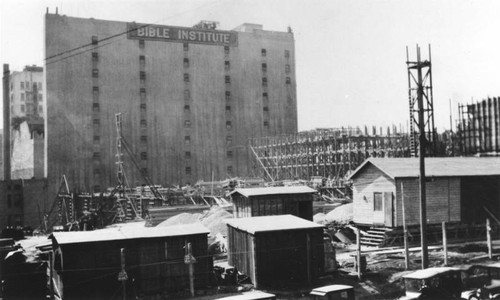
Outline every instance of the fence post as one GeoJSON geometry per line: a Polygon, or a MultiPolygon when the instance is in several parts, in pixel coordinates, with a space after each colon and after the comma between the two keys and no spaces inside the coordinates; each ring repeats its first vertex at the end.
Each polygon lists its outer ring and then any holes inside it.
{"type": "Polygon", "coordinates": [[[486,221],[486,227],[487,239],[488,251],[488,255],[489,259],[492,259],[492,246],[491,231],[491,227],[489,218],[487,218],[486,221]]]}
{"type": "Polygon", "coordinates": [[[448,261],[447,244],[447,235],[446,226],[446,222],[443,221],[442,224],[442,233],[443,247],[444,265],[446,266],[448,265],[448,261]]]}

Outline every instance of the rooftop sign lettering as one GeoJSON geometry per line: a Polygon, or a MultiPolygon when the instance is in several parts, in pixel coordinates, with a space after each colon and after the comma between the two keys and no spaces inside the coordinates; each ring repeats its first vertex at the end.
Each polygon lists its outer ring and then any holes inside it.
{"type": "Polygon", "coordinates": [[[139,39],[172,42],[184,42],[205,44],[212,45],[237,46],[237,33],[230,31],[208,30],[188,28],[184,27],[176,27],[160,25],[152,25],[132,23],[127,23],[127,37],[130,39],[139,39]]]}

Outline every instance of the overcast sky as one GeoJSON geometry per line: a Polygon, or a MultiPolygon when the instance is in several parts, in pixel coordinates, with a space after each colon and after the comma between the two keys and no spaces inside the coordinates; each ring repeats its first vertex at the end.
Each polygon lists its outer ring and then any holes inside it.
{"type": "Polygon", "coordinates": [[[420,44],[423,51],[423,58],[427,58],[427,45],[431,43],[432,51],[435,121],[439,131],[449,128],[449,99],[452,103],[453,119],[457,118],[456,108],[458,104],[500,95],[500,1],[451,0],[447,1],[352,0],[161,0],[91,1],[87,0],[56,0],[52,1],[0,0],[0,56],[2,64],[8,63],[11,70],[21,70],[26,65],[44,65],[43,39],[44,35],[43,19],[47,6],[52,14],[58,6],[60,14],[76,17],[184,26],[191,26],[201,20],[220,21],[220,29],[229,30],[243,23],[261,23],[265,30],[285,31],[290,25],[295,35],[298,110],[299,130],[330,127],[371,125],[384,126],[392,124],[407,126],[408,118],[408,82],[406,64],[406,45],[410,46],[410,59],[415,58],[415,44],[420,44]]]}

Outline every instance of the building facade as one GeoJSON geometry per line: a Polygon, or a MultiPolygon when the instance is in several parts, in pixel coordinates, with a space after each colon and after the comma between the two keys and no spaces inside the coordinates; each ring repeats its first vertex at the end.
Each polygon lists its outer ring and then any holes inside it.
{"type": "Polygon", "coordinates": [[[117,123],[114,114],[122,113],[120,128],[124,138],[123,147],[126,176],[130,185],[144,184],[143,173],[155,184],[180,184],[193,183],[201,179],[222,179],[232,176],[243,176],[250,173],[248,139],[267,135],[290,134],[297,132],[297,115],[293,33],[265,31],[261,25],[245,24],[230,31],[216,30],[214,22],[201,22],[193,27],[178,27],[76,18],[47,13],[45,37],[48,106],[47,111],[47,161],[49,183],[55,185],[65,173],[72,188],[84,191],[100,191],[116,184],[117,123]]]}
{"type": "Polygon", "coordinates": [[[32,116],[42,117],[45,109],[45,105],[43,89],[43,68],[38,66],[27,66],[21,71],[15,71],[10,74],[10,100],[11,118],[13,119],[17,117],[34,117],[32,116]]]}

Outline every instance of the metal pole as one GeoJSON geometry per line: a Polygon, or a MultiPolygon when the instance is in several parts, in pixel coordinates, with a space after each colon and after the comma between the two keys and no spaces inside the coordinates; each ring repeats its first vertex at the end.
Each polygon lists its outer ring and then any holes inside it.
{"type": "Polygon", "coordinates": [[[403,227],[404,231],[404,244],[405,264],[405,268],[409,270],[409,258],[408,239],[408,231],[406,225],[405,208],[404,191],[403,182],[401,182],[401,188],[402,208],[403,227]]]}
{"type": "Polygon", "coordinates": [[[419,155],[420,175],[419,179],[420,191],[420,218],[422,263],[422,269],[428,268],[428,254],[426,234],[426,225],[427,221],[426,212],[426,197],[425,174],[425,154],[426,142],[425,132],[424,113],[423,94],[422,65],[420,57],[420,49],[417,45],[417,60],[418,82],[418,92],[417,97],[418,101],[419,135],[419,155]]]}
{"type": "Polygon", "coordinates": [[[448,265],[448,261],[447,244],[447,235],[446,226],[446,222],[443,221],[442,224],[442,231],[443,247],[444,265],[446,266],[448,265]]]}

